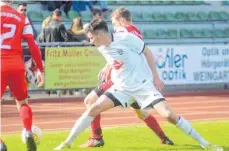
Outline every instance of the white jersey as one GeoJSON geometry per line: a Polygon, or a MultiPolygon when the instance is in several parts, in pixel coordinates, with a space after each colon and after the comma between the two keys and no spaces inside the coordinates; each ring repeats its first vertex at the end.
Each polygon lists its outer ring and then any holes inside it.
{"type": "Polygon", "coordinates": [[[113,81],[114,85],[114,87],[118,90],[135,91],[144,87],[144,83],[146,83],[153,80],[152,77],[152,72],[145,66],[143,50],[144,50],[145,46],[144,42],[139,38],[133,34],[129,33],[121,32],[123,33],[116,33],[111,36],[113,36],[112,43],[108,46],[110,47],[102,46],[98,48],[100,52],[105,58],[108,64],[110,64],[113,68],[111,76],[111,80],[113,81]]]}

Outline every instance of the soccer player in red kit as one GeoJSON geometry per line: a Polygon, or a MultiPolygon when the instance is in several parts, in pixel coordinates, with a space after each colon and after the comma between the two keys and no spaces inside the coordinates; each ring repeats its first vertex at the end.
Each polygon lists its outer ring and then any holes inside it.
{"type": "Polygon", "coordinates": [[[41,54],[39,49],[34,40],[33,35],[32,29],[30,23],[27,18],[23,15],[19,13],[10,6],[12,2],[8,0],[1,0],[1,28],[0,32],[1,38],[0,44],[1,52],[1,96],[2,97],[7,86],[9,87],[15,98],[17,107],[20,114],[21,121],[23,122],[24,127],[26,130],[26,142],[28,151],[36,151],[37,149],[31,130],[32,122],[32,111],[28,103],[28,94],[24,63],[22,57],[22,49],[21,42],[23,38],[27,41],[31,54],[34,59],[39,70],[37,74],[38,82],[39,82],[39,86],[43,85],[44,81],[44,76],[43,71],[44,71],[42,63],[41,54]]]}

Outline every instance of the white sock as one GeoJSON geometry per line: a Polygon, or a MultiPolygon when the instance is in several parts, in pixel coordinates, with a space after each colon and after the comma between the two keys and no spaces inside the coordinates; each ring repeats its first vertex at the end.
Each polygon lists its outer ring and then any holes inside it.
{"type": "Polygon", "coordinates": [[[199,135],[200,134],[196,132],[189,123],[189,122],[184,119],[184,118],[180,116],[180,118],[177,124],[176,125],[178,128],[188,135],[191,136],[191,137],[199,142],[201,146],[205,148],[209,143],[203,138],[199,135]]]}
{"type": "Polygon", "coordinates": [[[83,114],[75,123],[67,139],[66,138],[66,142],[70,145],[71,145],[75,138],[82,132],[87,128],[94,119],[94,117],[86,115],[83,114]]]}

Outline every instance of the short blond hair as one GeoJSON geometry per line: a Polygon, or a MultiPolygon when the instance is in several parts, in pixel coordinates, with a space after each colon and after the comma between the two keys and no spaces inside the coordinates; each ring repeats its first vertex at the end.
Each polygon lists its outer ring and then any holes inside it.
{"type": "Polygon", "coordinates": [[[129,22],[131,22],[132,21],[131,14],[129,10],[125,8],[117,8],[111,15],[110,17],[113,18],[117,18],[115,19],[122,18],[123,18],[129,22]]]}

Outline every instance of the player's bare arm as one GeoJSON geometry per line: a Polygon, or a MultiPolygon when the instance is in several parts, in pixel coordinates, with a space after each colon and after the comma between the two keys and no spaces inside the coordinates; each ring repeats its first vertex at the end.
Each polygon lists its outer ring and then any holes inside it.
{"type": "Polygon", "coordinates": [[[98,79],[101,81],[102,79],[102,81],[107,79],[107,76],[112,66],[110,64],[106,63],[105,65],[100,71],[98,75],[98,79]]]}
{"type": "Polygon", "coordinates": [[[152,53],[149,49],[150,48],[145,47],[143,53],[145,56],[150,67],[153,74],[153,78],[155,87],[160,91],[162,91],[164,87],[164,83],[163,82],[160,78],[157,72],[155,61],[152,53]]]}

